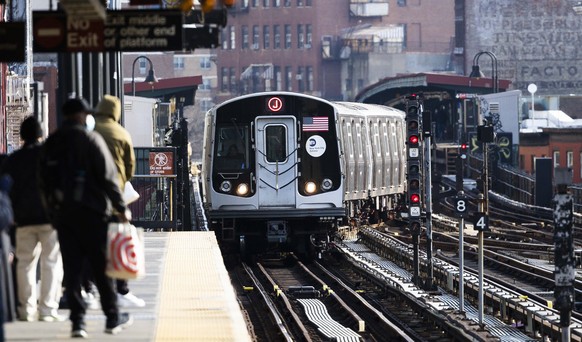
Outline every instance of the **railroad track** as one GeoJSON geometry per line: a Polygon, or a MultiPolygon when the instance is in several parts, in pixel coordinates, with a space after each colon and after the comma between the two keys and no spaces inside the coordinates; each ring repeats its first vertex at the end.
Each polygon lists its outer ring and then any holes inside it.
{"type": "Polygon", "coordinates": [[[265,262],[247,265],[243,263],[229,267],[231,276],[236,285],[241,303],[246,313],[255,341],[392,341],[423,341],[434,340],[434,336],[440,336],[439,341],[454,341],[459,339],[448,337],[446,333],[429,318],[423,318],[422,308],[403,310],[404,295],[395,293],[386,293],[384,287],[362,278],[356,281],[360,286],[355,287],[352,278],[356,274],[344,263],[338,271],[339,264],[337,259],[326,259],[325,263],[313,262],[307,265],[296,260],[286,265],[265,262]],[[365,297],[358,293],[365,286],[365,297]]]}

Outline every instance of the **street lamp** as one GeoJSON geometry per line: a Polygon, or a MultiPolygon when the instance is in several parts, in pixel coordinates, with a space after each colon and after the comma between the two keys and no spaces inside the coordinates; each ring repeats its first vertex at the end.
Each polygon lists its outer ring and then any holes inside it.
{"type": "Polygon", "coordinates": [[[151,60],[147,57],[142,55],[136,58],[133,62],[132,67],[132,96],[135,96],[135,65],[137,61],[141,58],[142,58],[146,59],[149,63],[150,68],[148,72],[148,74],[144,81],[145,82],[149,82],[147,83],[152,84],[158,82],[155,76],[154,71],[153,64],[151,60]]]}
{"type": "Polygon", "coordinates": [[[473,61],[472,70],[469,76],[471,78],[480,78],[485,76],[480,70],[478,62],[481,55],[487,55],[491,58],[492,64],[492,73],[493,89],[493,93],[497,93],[499,91],[498,74],[498,61],[496,56],[492,52],[486,51],[481,51],[474,56],[473,61]]]}
{"type": "Polygon", "coordinates": [[[537,90],[537,86],[533,83],[532,83],[528,85],[527,89],[528,91],[531,95],[531,101],[532,103],[531,108],[532,110],[531,115],[532,123],[533,127],[537,129],[535,125],[535,114],[534,94],[535,94],[537,90]]]}

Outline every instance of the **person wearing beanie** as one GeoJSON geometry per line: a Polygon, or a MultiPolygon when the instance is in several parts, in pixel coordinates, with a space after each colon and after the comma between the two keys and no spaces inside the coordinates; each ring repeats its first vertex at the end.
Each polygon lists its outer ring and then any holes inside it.
{"type": "Polygon", "coordinates": [[[116,334],[134,322],[130,314],[119,312],[113,281],[105,273],[107,259],[106,252],[108,222],[114,214],[121,223],[129,222],[130,214],[124,201],[119,185],[116,166],[104,140],[100,135],[87,129],[87,118],[93,111],[83,98],[73,98],[66,101],[62,107],[63,120],[59,128],[47,138],[40,155],[39,174],[41,193],[53,224],[57,230],[62,254],[65,276],[65,293],[70,312],[69,318],[72,324],[71,336],[75,338],[87,338],[85,317],[87,308],[82,296],[81,289],[83,269],[88,264],[100,296],[101,308],[106,317],[105,333],[116,334]]]}
{"type": "MultiPolygon", "coordinates": [[[[133,176],[135,168],[135,157],[132,140],[129,133],[119,122],[121,118],[121,103],[120,99],[114,96],[106,94],[98,104],[95,113],[95,131],[102,135],[112,155],[117,167],[120,189],[124,192],[126,182],[130,181],[133,176]]],[[[141,307],[145,307],[145,301],[131,293],[128,284],[127,280],[117,279],[116,285],[118,301],[118,305],[122,307],[127,307],[132,306],[141,307]]]]}
{"type": "Polygon", "coordinates": [[[15,246],[17,293],[18,302],[17,314],[20,321],[63,321],[64,317],[58,314],[59,301],[62,293],[63,267],[57,232],[50,223],[46,210],[42,204],[39,190],[37,174],[37,166],[41,149],[42,130],[39,122],[35,117],[31,116],[24,119],[20,128],[20,136],[24,143],[22,148],[9,155],[2,167],[0,173],[6,173],[12,180],[12,187],[10,191],[10,198],[12,202],[16,228],[15,235],[15,246]],[[37,266],[40,261],[41,279],[40,292],[37,296],[37,266]],[[35,247],[40,244],[40,249],[35,247]]]}

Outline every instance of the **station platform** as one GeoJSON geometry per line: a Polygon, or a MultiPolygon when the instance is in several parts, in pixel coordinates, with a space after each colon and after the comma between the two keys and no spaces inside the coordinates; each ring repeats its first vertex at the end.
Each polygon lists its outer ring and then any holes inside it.
{"type": "MultiPolygon", "coordinates": [[[[146,259],[146,276],[142,279],[130,281],[128,286],[135,295],[145,300],[146,306],[142,308],[120,308],[120,312],[128,312],[133,316],[134,324],[116,335],[104,334],[105,317],[100,309],[91,309],[87,311],[86,321],[89,340],[98,341],[109,340],[142,341],[225,341],[247,342],[252,340],[245,322],[213,232],[194,231],[196,232],[144,232],[146,259]]],[[[68,310],[59,309],[59,313],[68,319],[63,322],[11,322],[4,325],[6,341],[53,341],[70,340],[71,324],[68,318],[68,310]]]]}

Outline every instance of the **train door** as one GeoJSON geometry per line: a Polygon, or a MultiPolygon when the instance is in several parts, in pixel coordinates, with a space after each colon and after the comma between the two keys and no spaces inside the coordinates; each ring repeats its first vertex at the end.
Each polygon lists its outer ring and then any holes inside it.
{"type": "Polygon", "coordinates": [[[295,207],[296,192],[297,186],[297,172],[296,167],[297,163],[296,122],[294,117],[258,117],[256,120],[256,164],[259,207],[295,207]]]}

